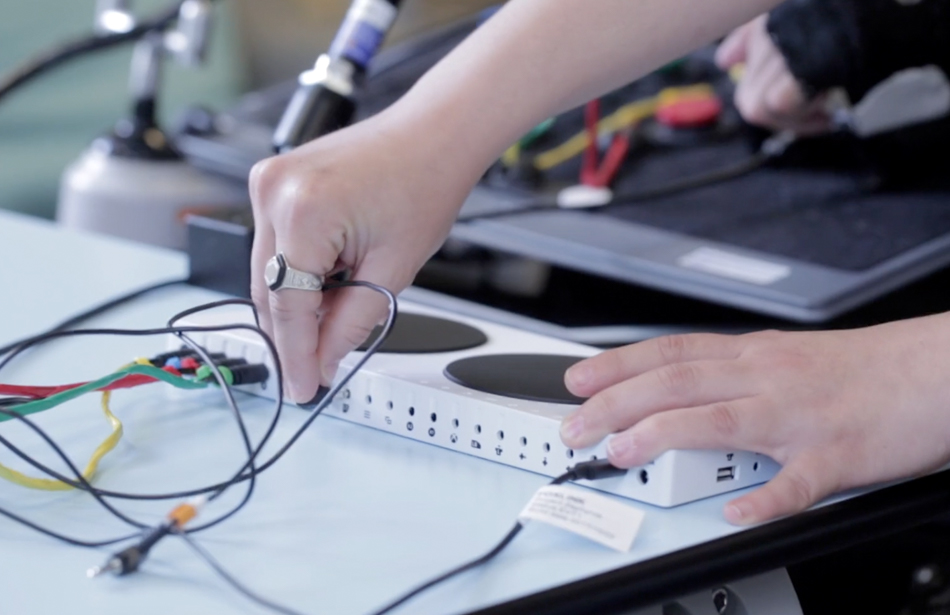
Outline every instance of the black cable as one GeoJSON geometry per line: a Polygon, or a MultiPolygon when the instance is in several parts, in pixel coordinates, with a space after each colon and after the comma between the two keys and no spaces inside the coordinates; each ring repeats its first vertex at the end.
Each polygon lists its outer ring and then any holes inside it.
{"type": "MultiPolygon", "coordinates": [[[[262,336],[273,355],[275,366],[280,365],[272,342],[261,329],[255,326],[239,324],[212,327],[169,327],[145,330],[99,329],[52,331],[30,339],[19,345],[6,357],[0,360],[0,371],[19,355],[33,346],[58,338],[75,336],[102,335],[146,336],[151,335],[222,331],[240,329],[253,331],[262,336]]],[[[78,472],[73,465],[69,464],[77,479],[70,479],[25,454],[14,446],[9,446],[10,450],[41,471],[79,490],[87,491],[112,513],[118,513],[101,499],[109,497],[121,497],[125,494],[101,490],[89,484],[78,472]]],[[[220,523],[237,513],[249,500],[257,473],[255,469],[242,480],[251,480],[248,491],[233,509],[212,521],[188,530],[202,531],[220,523]]],[[[217,375],[218,383],[224,390],[233,415],[238,423],[243,435],[246,436],[246,429],[229,386],[217,369],[212,369],[212,373],[217,375]]],[[[39,427],[29,423],[60,456],[65,458],[65,454],[39,427]]],[[[278,394],[277,409],[266,434],[267,439],[272,434],[279,418],[282,397],[278,394]]],[[[238,482],[233,479],[214,486],[198,490],[193,495],[207,493],[238,482]]],[[[238,300],[211,303],[189,311],[192,313],[238,300]]],[[[167,494],[159,497],[141,499],[170,499],[184,497],[177,494],[167,494]]],[[[277,367],[278,392],[282,390],[282,374],[277,367]]],[[[242,465],[236,477],[253,463],[249,457],[249,462],[242,465]]],[[[266,443],[265,437],[255,451],[248,451],[256,455],[266,443]]],[[[8,413],[21,419],[27,420],[14,412],[0,410],[0,414],[8,413]]],[[[206,353],[203,358],[210,367],[214,362],[206,353]]],[[[0,437],[0,444],[6,445],[7,441],[0,437]]],[[[205,351],[201,348],[199,355],[205,351]]]]}
{"type": "MultiPolygon", "coordinates": [[[[39,463],[0,435],[0,443],[29,463],[47,474],[80,490],[90,493],[96,501],[115,517],[140,529],[147,529],[149,525],[138,522],[123,514],[105,500],[106,495],[89,483],[60,447],[44,431],[31,421],[13,410],[0,408],[0,414],[24,422],[47,443],[65,463],[75,477],[74,481],[39,463]]],[[[230,387],[216,368],[212,368],[212,373],[216,378],[220,387],[225,391],[226,398],[241,431],[248,455],[252,454],[249,437],[230,387]]],[[[189,531],[201,531],[222,522],[235,514],[247,504],[253,492],[257,473],[253,464],[253,458],[248,463],[252,469],[247,491],[242,499],[229,511],[212,521],[189,531]]],[[[25,525],[46,535],[80,546],[102,546],[136,538],[138,534],[93,543],[64,536],[41,527],[31,522],[26,522],[25,525]]],[[[43,343],[44,339],[35,339],[15,348],[13,352],[0,363],[0,369],[32,345],[43,343]]],[[[215,363],[203,348],[198,347],[194,350],[209,366],[215,363]]],[[[76,331],[61,331],[47,334],[48,339],[76,334],[76,331]]],[[[27,520],[1,509],[0,513],[11,519],[22,523],[27,520]]],[[[279,412],[272,421],[268,434],[272,433],[278,417],[279,412]]],[[[240,325],[233,325],[225,328],[245,328],[240,325]]],[[[270,341],[264,332],[260,331],[265,340],[270,341]]],[[[279,364],[274,350],[275,364],[279,364]]],[[[245,326],[253,330],[258,328],[245,326]]],[[[241,471],[249,465],[243,465],[241,471]]],[[[177,328],[170,331],[177,332],[177,328]]],[[[278,382],[282,382],[279,375],[278,382]]]]}
{"type": "MultiPolygon", "coordinates": [[[[380,335],[367,349],[361,358],[340,382],[328,392],[304,423],[282,448],[256,470],[258,474],[274,465],[289,449],[339,392],[388,338],[398,314],[398,306],[395,296],[385,288],[367,282],[357,281],[345,281],[326,284],[325,290],[348,287],[364,287],[383,294],[389,302],[389,314],[380,335]]],[[[240,329],[250,330],[263,335],[259,328],[249,325],[238,324],[212,327],[173,327],[145,330],[95,329],[50,333],[49,339],[77,335],[108,335],[143,336],[182,332],[187,333],[198,333],[240,329]]],[[[160,500],[185,498],[213,492],[250,478],[245,466],[238,475],[228,481],[197,489],[163,494],[132,494],[96,488],[97,492],[106,497],[136,500],[160,500]]],[[[175,322],[194,313],[227,305],[244,305],[253,307],[253,303],[245,299],[228,299],[188,309],[174,316],[169,322],[175,322]]],[[[282,401],[282,373],[279,361],[274,361],[277,374],[277,400],[278,408],[275,412],[275,419],[279,414],[279,408],[282,401]]],[[[255,453],[255,457],[275,429],[277,420],[273,420],[255,453]]],[[[52,475],[78,489],[83,489],[81,484],[59,475],[52,475]]],[[[17,354],[34,344],[43,343],[47,339],[36,339],[20,350],[17,354]]],[[[16,355],[0,360],[1,371],[16,355]]],[[[34,467],[50,474],[50,469],[35,462],[34,467]]],[[[268,337],[264,339],[272,353],[277,353],[268,337]]]]}
{"type": "MultiPolygon", "coordinates": [[[[397,303],[394,295],[385,288],[364,281],[344,281],[327,284],[325,290],[349,287],[364,287],[383,294],[389,300],[389,314],[380,335],[341,380],[333,387],[289,440],[263,465],[255,467],[255,460],[276,428],[283,400],[283,380],[279,359],[272,341],[260,327],[242,324],[215,326],[170,327],[137,330],[115,329],[88,329],[57,331],[52,330],[19,343],[0,362],[0,371],[19,355],[31,347],[51,340],[65,337],[99,335],[144,336],[173,333],[187,339],[186,333],[204,333],[240,329],[253,331],[261,336],[272,355],[277,379],[276,410],[267,430],[259,445],[249,452],[248,459],[230,480],[207,487],[183,492],[155,495],[130,494],[99,489],[91,485],[79,473],[76,480],[69,479],[25,454],[14,446],[10,446],[11,450],[45,473],[80,490],[87,491],[97,499],[112,498],[153,500],[182,498],[212,492],[211,500],[217,498],[228,488],[243,481],[251,481],[248,491],[236,506],[213,521],[188,529],[187,533],[202,531],[220,523],[237,513],[249,500],[257,475],[282,457],[329,404],[335,396],[376,352],[389,336],[397,315],[397,303]]],[[[135,535],[94,543],[76,540],[50,531],[0,508],[1,514],[49,536],[82,546],[100,546],[119,542],[139,536],[135,535]]],[[[253,305],[249,300],[229,299],[191,308],[175,315],[169,322],[174,323],[188,315],[226,305],[253,305]]],[[[218,383],[226,392],[235,417],[246,436],[246,431],[227,382],[221,378],[218,383]]],[[[66,460],[65,453],[35,424],[30,425],[66,460]]],[[[194,350],[200,354],[207,351],[196,344],[194,350]]],[[[214,362],[205,354],[203,358],[210,367],[214,362]]],[[[106,504],[106,509],[115,514],[115,510],[106,504]]],[[[7,445],[6,439],[0,438],[0,444],[7,445]]],[[[78,469],[68,463],[76,475],[78,469]]],[[[221,377],[217,369],[211,371],[221,377]]]]}
{"type": "MultiPolygon", "coordinates": [[[[451,578],[489,562],[506,548],[525,526],[518,520],[501,541],[485,554],[453,569],[415,588],[371,615],[385,615],[427,590],[451,578]]],[[[192,549],[223,579],[237,591],[262,606],[283,615],[302,615],[301,613],[260,596],[232,575],[192,538],[184,533],[178,533],[192,549]]],[[[605,460],[595,460],[577,464],[568,471],[552,480],[548,485],[558,485],[571,480],[595,480],[622,475],[627,471],[617,468],[605,460]]]]}
{"type": "Polygon", "coordinates": [[[70,537],[41,526],[31,521],[13,513],[3,508],[0,508],[0,515],[4,516],[18,523],[49,537],[71,545],[89,548],[96,548],[109,546],[137,538],[139,534],[131,534],[123,537],[98,541],[87,541],[70,537]]]}
{"type": "Polygon", "coordinates": [[[41,340],[52,333],[60,332],[68,329],[152,292],[169,287],[187,283],[188,279],[176,279],[161,282],[129,292],[92,307],[61,322],[44,332],[8,344],[0,348],[0,358],[8,354],[20,346],[36,340],[41,340]]]}
{"type": "MultiPolygon", "coordinates": [[[[385,615],[427,590],[465,572],[481,566],[491,560],[503,551],[514,539],[520,533],[524,526],[519,519],[514,525],[510,531],[489,551],[483,555],[446,572],[418,586],[372,614],[373,615],[385,615]]],[[[548,485],[557,485],[578,478],[576,466],[551,481],[548,485]]],[[[601,465],[605,462],[601,461],[601,465]]]]}
{"type": "MultiPolygon", "coordinates": [[[[0,409],[0,413],[25,422],[64,460],[76,478],[70,479],[47,467],[18,449],[4,438],[0,437],[0,443],[41,471],[78,489],[89,492],[107,511],[128,523],[144,528],[149,527],[130,519],[105,501],[107,494],[89,484],[78,469],[52,439],[39,427],[14,411],[0,409]]],[[[94,334],[104,330],[73,330],[57,331],[53,330],[20,343],[0,363],[0,369],[31,347],[56,338],[94,334]]],[[[229,405],[242,433],[248,453],[252,453],[244,424],[228,384],[217,369],[212,368],[212,372],[225,392],[229,405]]],[[[213,521],[189,531],[199,531],[214,526],[237,513],[250,499],[257,471],[251,472],[248,491],[236,506],[213,521]]],[[[260,334],[273,353],[275,365],[280,365],[273,344],[262,330],[257,327],[237,324],[218,327],[191,327],[191,331],[204,330],[250,329],[260,334]]],[[[182,328],[169,327],[158,330],[106,330],[109,334],[136,335],[166,333],[180,333],[182,328]]],[[[210,367],[214,362],[204,349],[200,347],[194,350],[210,367]]],[[[63,537],[29,522],[28,526],[58,539],[63,537]]],[[[110,544],[138,536],[134,535],[95,544],[110,544]]],[[[271,434],[279,417],[278,410],[267,433],[271,434]]],[[[5,515],[14,520],[21,521],[20,517],[3,511],[5,515]]],[[[224,302],[218,302],[209,306],[199,306],[199,310],[217,306],[224,302]]],[[[79,544],[85,542],[69,539],[70,544],[79,544]]],[[[282,384],[281,376],[278,371],[277,380],[282,384]]],[[[250,467],[254,468],[253,461],[249,459],[250,467]]],[[[66,322],[75,322],[75,317],[66,322]]],[[[244,464],[241,471],[248,466],[244,464]]],[[[99,306],[95,311],[105,306],[99,306]]]]}
{"type": "Polygon", "coordinates": [[[762,151],[758,151],[747,158],[734,164],[677,180],[667,184],[637,192],[616,195],[603,207],[654,200],[680,193],[720,183],[746,175],[764,166],[773,156],[762,151]]]}
{"type": "Polygon", "coordinates": [[[250,600],[265,608],[284,615],[303,615],[302,613],[268,599],[256,593],[234,577],[208,552],[202,547],[188,533],[176,532],[195,553],[203,560],[223,579],[234,589],[250,600]]]}
{"type": "MultiPolygon", "coordinates": [[[[377,351],[389,336],[398,313],[398,307],[395,296],[385,288],[367,282],[357,281],[347,281],[327,284],[325,290],[348,287],[365,287],[384,294],[389,302],[389,314],[380,335],[367,349],[351,370],[323,398],[304,423],[279,450],[257,468],[256,473],[258,474],[270,468],[282,457],[324,410],[336,395],[377,351]]],[[[245,471],[246,465],[240,474],[228,481],[209,486],[191,490],[161,494],[134,494],[112,491],[96,488],[97,492],[106,497],[135,500],[153,500],[180,499],[209,493],[249,479],[251,475],[245,471]]],[[[65,335],[80,334],[100,334],[139,335],[169,333],[169,329],[145,330],[120,330],[99,329],[70,331],[65,335]]],[[[235,329],[259,330],[249,325],[232,325],[221,327],[173,327],[174,331],[191,332],[208,332],[235,329]]],[[[210,308],[228,304],[245,305],[253,305],[250,301],[241,299],[232,299],[209,304],[183,312],[172,319],[173,321],[206,307],[210,308]]],[[[65,482],[78,489],[83,487],[67,478],[65,482]]],[[[271,433],[277,422],[273,420],[267,434],[271,433]]],[[[278,387],[278,400],[282,400],[282,388],[278,387]]],[[[279,362],[275,362],[280,383],[280,369],[279,362]]],[[[0,361],[0,371],[5,365],[7,361],[0,361]]],[[[260,452],[261,444],[255,452],[255,457],[260,452]]]]}
{"type": "MultiPolygon", "coordinates": [[[[82,473],[65,453],[45,431],[40,428],[32,421],[26,417],[12,410],[0,408],[0,415],[23,422],[47,444],[60,458],[77,478],[77,482],[92,495],[95,500],[109,512],[122,521],[138,529],[145,529],[148,525],[137,522],[116,509],[94,490],[82,473]]],[[[16,449],[17,454],[23,458],[29,460],[23,453],[16,449]]],[[[0,435],[0,443],[7,444],[7,440],[0,435]]]]}
{"type": "Polygon", "coordinates": [[[532,200],[522,205],[481,213],[476,213],[459,217],[460,222],[506,217],[541,211],[583,211],[600,210],[617,205],[647,202],[727,181],[746,175],[764,166],[774,155],[760,151],[737,163],[718,169],[672,181],[670,183],[636,192],[615,194],[607,203],[584,207],[560,207],[555,199],[532,200]]]}
{"type": "Polygon", "coordinates": [[[140,23],[127,32],[103,35],[90,35],[42,53],[27,61],[0,79],[0,100],[13,91],[45,73],[75,58],[91,53],[104,50],[137,40],[152,31],[165,29],[177,18],[182,2],[176,2],[172,8],[168,9],[154,18],[140,23]]]}
{"type": "MultiPolygon", "coordinates": [[[[33,338],[17,346],[0,363],[0,370],[31,346],[61,337],[109,334],[143,336],[170,332],[179,336],[208,366],[214,366],[214,361],[203,348],[188,337],[188,333],[243,329],[259,332],[272,353],[278,379],[277,410],[268,430],[257,447],[253,448],[230,387],[216,367],[212,367],[212,372],[226,396],[241,430],[248,460],[229,481],[198,491],[202,493],[213,492],[210,499],[216,499],[232,486],[244,480],[250,481],[244,497],[232,510],[210,523],[188,530],[174,529],[199,556],[218,574],[235,589],[256,603],[284,615],[302,615],[298,612],[256,594],[231,575],[189,535],[217,524],[237,513],[250,499],[258,474],[272,465],[286,453],[339,392],[388,338],[396,319],[398,306],[394,295],[386,289],[364,281],[345,281],[327,285],[326,290],[350,287],[364,287],[382,293],[389,301],[389,314],[380,334],[354,366],[320,401],[310,416],[276,454],[258,468],[255,461],[276,425],[282,403],[282,375],[279,358],[271,340],[259,327],[240,324],[215,327],[167,327],[159,329],[137,330],[102,329],[54,331],[33,338]]],[[[41,429],[28,419],[11,410],[0,408],[0,414],[25,422],[60,456],[76,477],[76,481],[66,481],[91,494],[101,506],[119,518],[138,527],[146,527],[127,517],[108,503],[105,497],[122,497],[130,494],[111,493],[91,486],[60,447],[41,429]]],[[[384,615],[434,586],[486,563],[503,551],[524,527],[519,520],[500,542],[486,554],[451,570],[414,589],[373,615],[384,615]]],[[[594,480],[624,473],[603,460],[580,463],[549,483],[560,484],[569,480],[581,479],[594,480]]],[[[0,508],[0,514],[48,536],[78,546],[103,546],[137,538],[137,534],[104,541],[83,541],[57,533],[0,508]]],[[[253,305],[245,300],[225,300],[186,310],[170,319],[170,325],[190,314],[230,304],[253,305]]],[[[24,454],[1,436],[0,442],[37,467],[43,468],[61,480],[66,479],[24,454]]]]}

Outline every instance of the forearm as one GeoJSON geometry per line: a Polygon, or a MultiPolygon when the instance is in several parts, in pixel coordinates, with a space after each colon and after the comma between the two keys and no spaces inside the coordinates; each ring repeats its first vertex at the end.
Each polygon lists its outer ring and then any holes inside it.
{"type": "Polygon", "coordinates": [[[441,164],[464,166],[475,178],[510,144],[537,122],[630,81],[675,58],[726,33],[731,28],[772,7],[776,0],[708,0],[698,3],[691,0],[513,0],[428,73],[388,113],[414,126],[438,127],[425,137],[442,152],[441,164]]]}

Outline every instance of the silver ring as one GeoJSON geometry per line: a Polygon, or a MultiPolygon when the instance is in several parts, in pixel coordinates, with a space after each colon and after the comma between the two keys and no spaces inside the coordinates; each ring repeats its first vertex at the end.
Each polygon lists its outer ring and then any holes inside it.
{"type": "Polygon", "coordinates": [[[292,268],[283,253],[278,253],[267,262],[264,272],[265,281],[271,292],[289,288],[294,289],[312,291],[320,291],[323,286],[323,277],[292,268]]]}

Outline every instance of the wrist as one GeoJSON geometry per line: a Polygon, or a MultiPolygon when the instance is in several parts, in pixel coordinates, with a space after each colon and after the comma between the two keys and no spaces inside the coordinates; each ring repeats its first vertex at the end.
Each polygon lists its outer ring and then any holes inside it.
{"type": "Polygon", "coordinates": [[[766,28],[773,42],[784,58],[789,70],[809,97],[836,87],[847,87],[856,70],[858,61],[856,54],[857,41],[852,22],[835,2],[824,2],[816,0],[794,0],[783,4],[769,13],[766,28]]]}

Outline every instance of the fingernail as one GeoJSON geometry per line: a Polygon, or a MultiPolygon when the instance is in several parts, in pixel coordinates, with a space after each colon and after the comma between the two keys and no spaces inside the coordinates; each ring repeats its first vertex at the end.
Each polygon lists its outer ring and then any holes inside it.
{"type": "Polygon", "coordinates": [[[323,382],[332,383],[334,380],[337,372],[339,368],[339,362],[334,362],[334,363],[324,366],[322,373],[323,382]]]}
{"type": "Polygon", "coordinates": [[[631,438],[624,436],[615,436],[608,441],[607,446],[608,456],[615,461],[623,462],[628,461],[633,454],[635,447],[631,438]]]}
{"type": "Polygon", "coordinates": [[[298,403],[298,406],[307,410],[312,410],[320,403],[330,390],[330,388],[321,385],[318,388],[316,393],[312,399],[305,403],[298,403]]]}
{"type": "Polygon", "coordinates": [[[578,440],[584,434],[584,417],[579,414],[575,414],[562,422],[560,430],[562,440],[566,443],[570,444],[578,440]]]}
{"type": "Polygon", "coordinates": [[[724,516],[728,522],[737,525],[744,525],[749,523],[748,514],[739,504],[728,504],[724,510],[724,516]]]}
{"type": "Polygon", "coordinates": [[[565,379],[568,387],[572,389],[577,388],[582,388],[587,385],[591,377],[590,370],[585,364],[581,363],[573,366],[566,372],[565,379]]]}

